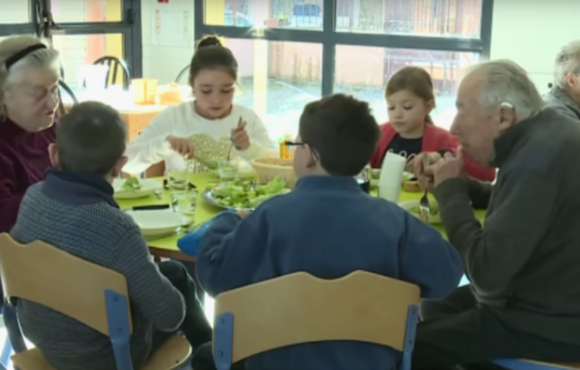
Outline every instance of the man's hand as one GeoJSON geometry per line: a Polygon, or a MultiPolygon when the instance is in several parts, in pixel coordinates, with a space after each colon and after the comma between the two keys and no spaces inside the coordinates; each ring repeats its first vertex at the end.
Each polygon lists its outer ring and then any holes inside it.
{"type": "Polygon", "coordinates": [[[434,182],[433,165],[443,158],[441,156],[438,152],[432,152],[428,153],[421,153],[413,159],[413,172],[419,183],[422,188],[426,191],[432,192],[435,186],[434,182]]]}
{"type": "Polygon", "coordinates": [[[449,179],[463,177],[465,176],[464,162],[463,158],[463,154],[460,149],[455,155],[451,153],[446,153],[442,159],[438,161],[432,166],[434,188],[440,184],[449,179]]]}
{"type": "Polygon", "coordinates": [[[189,158],[193,157],[194,149],[189,140],[186,138],[171,136],[167,136],[166,140],[170,145],[173,150],[183,156],[189,158]]]}
{"type": "Polygon", "coordinates": [[[241,117],[237,127],[231,130],[230,138],[233,144],[237,150],[247,150],[250,145],[250,141],[249,137],[245,128],[247,124],[241,117]]]}
{"type": "Polygon", "coordinates": [[[242,219],[246,218],[251,212],[252,211],[246,210],[238,210],[237,212],[236,210],[236,215],[237,215],[242,219]]]}

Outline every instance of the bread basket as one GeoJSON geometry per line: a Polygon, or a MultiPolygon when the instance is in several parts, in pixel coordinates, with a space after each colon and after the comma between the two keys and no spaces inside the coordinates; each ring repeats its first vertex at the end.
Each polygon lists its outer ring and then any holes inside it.
{"type": "Polygon", "coordinates": [[[258,159],[252,162],[252,165],[256,173],[256,177],[260,183],[266,183],[277,177],[286,183],[289,188],[293,188],[295,184],[296,180],[292,164],[293,160],[291,159],[268,158],[266,159],[258,159]]]}

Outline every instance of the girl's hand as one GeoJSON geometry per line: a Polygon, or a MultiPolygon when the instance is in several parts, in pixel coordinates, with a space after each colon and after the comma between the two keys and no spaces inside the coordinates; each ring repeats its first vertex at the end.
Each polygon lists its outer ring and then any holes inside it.
{"type": "Polygon", "coordinates": [[[245,129],[247,124],[240,116],[240,119],[237,127],[231,130],[230,138],[233,144],[237,150],[245,150],[249,148],[250,144],[250,140],[248,135],[245,129]]]}
{"type": "Polygon", "coordinates": [[[194,149],[189,140],[189,139],[185,138],[172,136],[171,135],[166,138],[166,140],[174,151],[187,158],[193,157],[194,153],[194,149]]]}

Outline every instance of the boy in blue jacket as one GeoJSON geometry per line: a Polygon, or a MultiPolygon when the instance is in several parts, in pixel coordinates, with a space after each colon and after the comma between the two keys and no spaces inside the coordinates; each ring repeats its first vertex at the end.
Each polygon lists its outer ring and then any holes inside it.
{"type": "MultiPolygon", "coordinates": [[[[294,190],[289,194],[275,197],[264,203],[251,214],[224,213],[216,218],[206,232],[197,255],[197,264],[199,280],[205,291],[214,296],[223,292],[303,270],[323,279],[337,279],[358,269],[406,281],[420,286],[423,298],[442,298],[457,287],[463,273],[463,265],[457,252],[435,229],[419,220],[397,205],[365,193],[354,179],[370,161],[379,138],[379,128],[367,104],[350,96],[336,94],[308,104],[301,115],[294,159],[294,169],[298,179],[294,190]]],[[[249,358],[246,363],[247,370],[312,370],[329,369],[336,370],[395,369],[401,354],[392,349],[369,343],[342,341],[303,344],[275,350],[249,358]]]]}

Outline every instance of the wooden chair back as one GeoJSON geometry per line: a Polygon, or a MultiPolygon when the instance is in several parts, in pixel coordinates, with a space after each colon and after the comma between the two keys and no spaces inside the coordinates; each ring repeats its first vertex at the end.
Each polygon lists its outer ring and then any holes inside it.
{"type": "Polygon", "coordinates": [[[110,84],[116,84],[119,82],[121,82],[124,90],[128,90],[131,79],[131,76],[127,65],[124,60],[122,60],[114,56],[103,56],[93,62],[93,65],[105,65],[109,68],[106,75],[105,87],[109,87],[110,84]],[[119,68],[121,72],[120,76],[117,75],[119,68]],[[118,79],[119,76],[120,81],[118,79]]]}
{"type": "MultiPolygon", "coordinates": [[[[215,303],[214,350],[221,352],[216,347],[224,336],[223,329],[227,315],[233,316],[233,324],[231,362],[235,362],[260,353],[283,347],[310,342],[343,340],[362,341],[387,346],[400,351],[404,349],[410,307],[416,308],[420,300],[420,290],[418,286],[405,282],[363,271],[356,271],[346,276],[333,280],[324,280],[304,272],[300,272],[241,288],[218,295],[215,303]]],[[[220,361],[216,357],[216,364],[220,361]]]]}
{"type": "MultiPolygon", "coordinates": [[[[128,298],[128,291],[125,277],[119,273],[78,258],[44,242],[38,241],[25,245],[18,243],[7,233],[1,233],[0,238],[0,272],[5,295],[8,299],[19,298],[41,304],[75,319],[104,334],[109,336],[105,295],[105,290],[111,290],[128,298]]],[[[132,332],[132,325],[130,321],[130,309],[127,301],[129,320],[129,331],[132,332]]]]}

